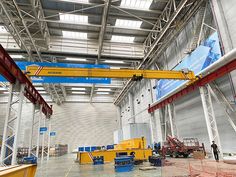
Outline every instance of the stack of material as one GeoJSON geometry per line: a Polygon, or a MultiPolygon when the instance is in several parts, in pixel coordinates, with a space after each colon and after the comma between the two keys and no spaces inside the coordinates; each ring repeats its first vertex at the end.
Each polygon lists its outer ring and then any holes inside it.
{"type": "Polygon", "coordinates": [[[27,157],[28,156],[28,152],[29,148],[27,147],[20,147],[19,149],[18,147],[18,152],[17,157],[20,158],[27,157]]]}
{"type": "Polygon", "coordinates": [[[55,156],[56,157],[61,156],[68,153],[68,145],[66,144],[64,145],[60,144],[56,144],[54,147],[50,148],[50,156],[55,156]]]}
{"type": "Polygon", "coordinates": [[[199,160],[204,159],[205,159],[205,153],[202,151],[194,151],[193,154],[193,158],[196,159],[201,159],[199,160]]]}
{"type": "Polygon", "coordinates": [[[224,157],[223,162],[229,164],[236,164],[236,156],[226,156],[228,157],[224,157]]]}
{"type": "Polygon", "coordinates": [[[55,152],[55,147],[51,147],[49,153],[50,156],[56,156],[56,152],[55,154],[56,150],[55,152]]]}

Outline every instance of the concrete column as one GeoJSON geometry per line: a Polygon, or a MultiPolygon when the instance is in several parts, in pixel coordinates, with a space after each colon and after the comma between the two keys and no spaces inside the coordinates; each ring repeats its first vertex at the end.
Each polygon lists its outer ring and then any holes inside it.
{"type": "Polygon", "coordinates": [[[133,96],[129,91],[128,97],[130,109],[130,116],[132,121],[129,123],[135,123],[136,122],[135,119],[135,117],[134,105],[133,100],[133,96]]]}
{"type": "Polygon", "coordinates": [[[221,41],[224,47],[224,49],[226,53],[233,49],[233,45],[232,38],[231,39],[229,28],[226,20],[224,11],[222,7],[222,0],[211,0],[211,5],[215,20],[216,20],[217,26],[221,39],[221,41]]]}
{"type": "Polygon", "coordinates": [[[31,156],[32,144],[32,139],[34,130],[34,126],[35,112],[35,104],[32,104],[32,115],[31,126],[30,133],[29,137],[30,135],[29,139],[29,143],[28,156],[29,158],[31,156]]]}
{"type": "Polygon", "coordinates": [[[117,110],[117,118],[119,129],[122,129],[122,124],[121,111],[121,107],[120,106],[116,106],[117,110]]]}
{"type": "Polygon", "coordinates": [[[155,111],[153,115],[156,121],[157,139],[158,142],[163,142],[162,126],[161,123],[161,117],[160,113],[161,115],[160,109],[159,109],[155,111]]]}

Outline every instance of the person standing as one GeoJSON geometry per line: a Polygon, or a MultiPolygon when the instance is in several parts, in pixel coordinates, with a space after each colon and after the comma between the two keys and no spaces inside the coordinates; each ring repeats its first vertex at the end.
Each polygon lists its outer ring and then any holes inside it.
{"type": "Polygon", "coordinates": [[[219,151],[218,146],[214,143],[216,142],[212,141],[211,149],[213,150],[214,157],[217,162],[219,162],[219,157],[218,153],[219,151]]]}

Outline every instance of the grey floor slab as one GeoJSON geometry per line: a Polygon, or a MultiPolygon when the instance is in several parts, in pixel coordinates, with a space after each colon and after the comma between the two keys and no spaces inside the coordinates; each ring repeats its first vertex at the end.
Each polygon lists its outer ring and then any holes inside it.
{"type": "Polygon", "coordinates": [[[139,167],[135,167],[135,168],[132,172],[120,173],[116,173],[114,170],[114,164],[112,163],[101,165],[93,166],[95,165],[79,165],[79,164],[75,162],[76,156],[73,154],[69,154],[61,157],[51,158],[47,163],[46,161],[42,164],[39,163],[38,166],[37,170],[36,177],[151,177],[160,177],[162,172],[161,169],[149,171],[143,171],[139,170],[139,167]]]}

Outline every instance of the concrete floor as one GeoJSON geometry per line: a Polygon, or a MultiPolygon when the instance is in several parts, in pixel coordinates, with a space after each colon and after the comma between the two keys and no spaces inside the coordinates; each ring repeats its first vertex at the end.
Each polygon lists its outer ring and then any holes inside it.
{"type": "Polygon", "coordinates": [[[162,171],[160,167],[158,170],[147,171],[143,171],[139,170],[139,167],[135,167],[135,169],[131,172],[120,173],[116,173],[114,170],[114,164],[112,163],[108,163],[104,165],[96,165],[98,166],[90,165],[78,165],[80,164],[74,162],[75,158],[77,157],[73,154],[69,154],[61,157],[51,158],[48,163],[45,160],[44,164],[38,164],[37,173],[36,172],[36,177],[150,177],[150,176],[154,177],[158,177],[162,176],[162,171]]]}
{"type": "MultiPolygon", "coordinates": [[[[81,165],[75,162],[76,156],[75,154],[68,154],[61,157],[55,157],[51,158],[47,163],[45,160],[43,164],[40,164],[39,162],[37,170],[36,177],[179,177],[196,176],[196,173],[200,177],[200,176],[205,177],[215,177],[216,173],[221,172],[228,172],[232,170],[232,172],[236,172],[236,165],[229,165],[222,162],[218,163],[213,160],[206,159],[202,161],[200,160],[195,160],[191,158],[185,159],[180,158],[178,159],[170,159],[168,160],[174,164],[170,166],[159,167],[156,169],[147,171],[143,171],[139,170],[140,166],[136,166],[132,172],[118,173],[114,172],[114,163],[106,163],[108,164],[93,166],[95,165],[81,165]]],[[[149,166],[148,162],[141,166],[149,166]]],[[[236,177],[236,175],[232,177],[236,177]]]]}

